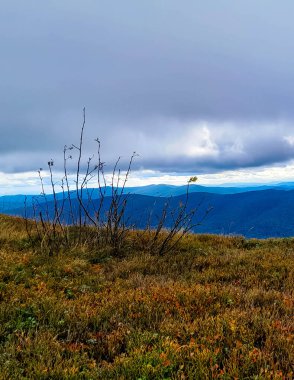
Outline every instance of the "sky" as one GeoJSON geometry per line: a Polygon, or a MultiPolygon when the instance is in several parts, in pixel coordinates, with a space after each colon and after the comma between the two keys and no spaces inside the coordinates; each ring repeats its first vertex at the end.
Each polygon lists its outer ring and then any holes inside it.
{"type": "Polygon", "coordinates": [[[160,183],[183,184],[190,175],[197,175],[201,184],[280,182],[294,180],[294,2],[290,0],[279,2],[272,0],[204,0],[164,0],[106,0],[52,0],[45,2],[37,0],[0,0],[0,194],[27,192],[38,192],[39,185],[36,171],[41,167],[45,169],[48,161],[52,158],[57,177],[62,167],[64,145],[78,144],[83,118],[82,109],[86,106],[86,123],[83,148],[85,160],[96,152],[95,138],[99,138],[106,170],[111,170],[116,159],[120,156],[123,170],[134,150],[138,153],[133,165],[129,185],[160,183]]]}

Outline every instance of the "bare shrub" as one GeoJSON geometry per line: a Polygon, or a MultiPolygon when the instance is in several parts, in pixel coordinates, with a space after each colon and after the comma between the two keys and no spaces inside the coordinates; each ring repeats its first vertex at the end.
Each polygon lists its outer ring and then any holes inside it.
{"type": "MultiPolygon", "coordinates": [[[[62,249],[70,246],[93,245],[97,247],[110,246],[117,255],[124,246],[128,236],[128,232],[134,227],[126,211],[130,194],[126,192],[126,186],[132,167],[133,161],[137,155],[134,151],[129,160],[126,170],[122,172],[119,166],[122,158],[118,158],[113,168],[109,185],[107,185],[105,173],[105,164],[101,158],[101,144],[99,138],[95,139],[97,146],[97,154],[88,158],[84,167],[83,164],[83,154],[84,132],[86,121],[85,107],[83,113],[83,121],[78,145],[65,146],[63,152],[63,178],[59,181],[55,181],[53,172],[54,164],[52,158],[48,163],[50,194],[46,194],[42,172],[42,168],[38,170],[41,188],[41,194],[33,198],[31,215],[28,215],[26,202],[25,207],[25,220],[33,219],[35,231],[42,248],[51,255],[58,252],[62,249]],[[70,176],[71,172],[68,168],[68,162],[74,160],[74,152],[78,153],[73,174],[75,183],[71,185],[70,176]],[[96,184],[95,188],[91,187],[94,180],[96,184]],[[57,192],[58,187],[61,191],[57,192]]],[[[141,240],[146,242],[145,247],[148,251],[162,255],[172,250],[184,236],[200,223],[194,221],[197,208],[188,209],[189,192],[190,184],[197,181],[197,177],[191,177],[187,184],[185,199],[174,210],[170,204],[171,198],[165,202],[155,225],[148,220],[145,228],[139,235],[141,240]]],[[[32,239],[32,224],[26,223],[28,236],[32,239]]]]}

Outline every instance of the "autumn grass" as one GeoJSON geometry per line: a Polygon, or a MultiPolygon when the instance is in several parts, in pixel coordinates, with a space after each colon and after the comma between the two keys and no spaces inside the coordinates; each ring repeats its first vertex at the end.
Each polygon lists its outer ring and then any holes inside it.
{"type": "Polygon", "coordinates": [[[123,254],[116,258],[110,247],[99,248],[83,245],[50,257],[27,239],[24,221],[0,215],[0,379],[214,379],[292,379],[294,358],[293,332],[294,288],[294,239],[246,240],[241,237],[190,235],[184,238],[177,250],[161,257],[144,250],[144,241],[139,232],[130,233],[123,254]]]}

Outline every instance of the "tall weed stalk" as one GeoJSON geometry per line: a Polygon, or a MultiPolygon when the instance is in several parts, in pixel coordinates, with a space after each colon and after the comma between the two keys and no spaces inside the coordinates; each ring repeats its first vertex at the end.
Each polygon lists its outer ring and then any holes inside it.
{"type": "MultiPolygon", "coordinates": [[[[97,144],[97,153],[87,159],[85,165],[83,157],[84,132],[86,124],[86,113],[84,107],[82,126],[78,145],[65,146],[63,152],[63,176],[60,182],[55,182],[53,170],[54,164],[52,158],[48,163],[50,196],[46,194],[42,169],[38,170],[41,189],[41,194],[33,199],[31,217],[33,221],[37,237],[41,243],[41,247],[46,250],[52,255],[69,246],[93,245],[97,247],[110,246],[115,254],[119,254],[125,245],[130,231],[133,227],[131,221],[126,212],[130,194],[126,192],[126,185],[129,178],[134,160],[137,156],[136,151],[131,155],[125,173],[119,167],[121,160],[120,156],[114,165],[110,180],[110,186],[107,186],[105,171],[105,165],[101,157],[101,144],[99,138],[95,140],[97,144]],[[68,169],[68,162],[74,160],[74,152],[77,152],[76,164],[73,173],[68,169]],[[74,184],[70,180],[70,175],[74,175],[74,184]],[[91,188],[94,179],[96,183],[96,188],[91,188]],[[58,185],[62,191],[57,192],[58,185]]],[[[192,177],[188,180],[185,200],[180,203],[176,209],[172,209],[168,199],[165,203],[155,226],[147,222],[145,229],[138,234],[138,239],[144,241],[145,248],[151,252],[161,255],[171,251],[185,235],[189,233],[199,222],[195,223],[195,215],[198,207],[189,210],[188,205],[190,184],[196,181],[198,177],[192,177]],[[167,227],[168,221],[172,220],[172,224],[167,227]]],[[[28,236],[32,240],[32,232],[28,222],[29,216],[27,210],[28,205],[26,201],[25,206],[25,217],[28,236]]],[[[205,218],[209,211],[206,211],[205,218]]]]}

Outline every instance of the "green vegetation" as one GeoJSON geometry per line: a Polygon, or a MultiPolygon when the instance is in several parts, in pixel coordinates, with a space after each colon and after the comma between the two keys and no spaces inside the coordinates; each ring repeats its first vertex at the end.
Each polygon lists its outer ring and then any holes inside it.
{"type": "Polygon", "coordinates": [[[27,238],[25,221],[0,215],[0,379],[208,379],[292,379],[294,358],[293,331],[294,289],[294,239],[260,240],[246,240],[241,237],[230,237],[202,235],[186,235],[172,252],[160,256],[145,249],[149,236],[139,232],[129,231],[119,255],[114,254],[113,249],[107,246],[98,248],[86,242],[50,256],[39,243],[27,238]]]}

